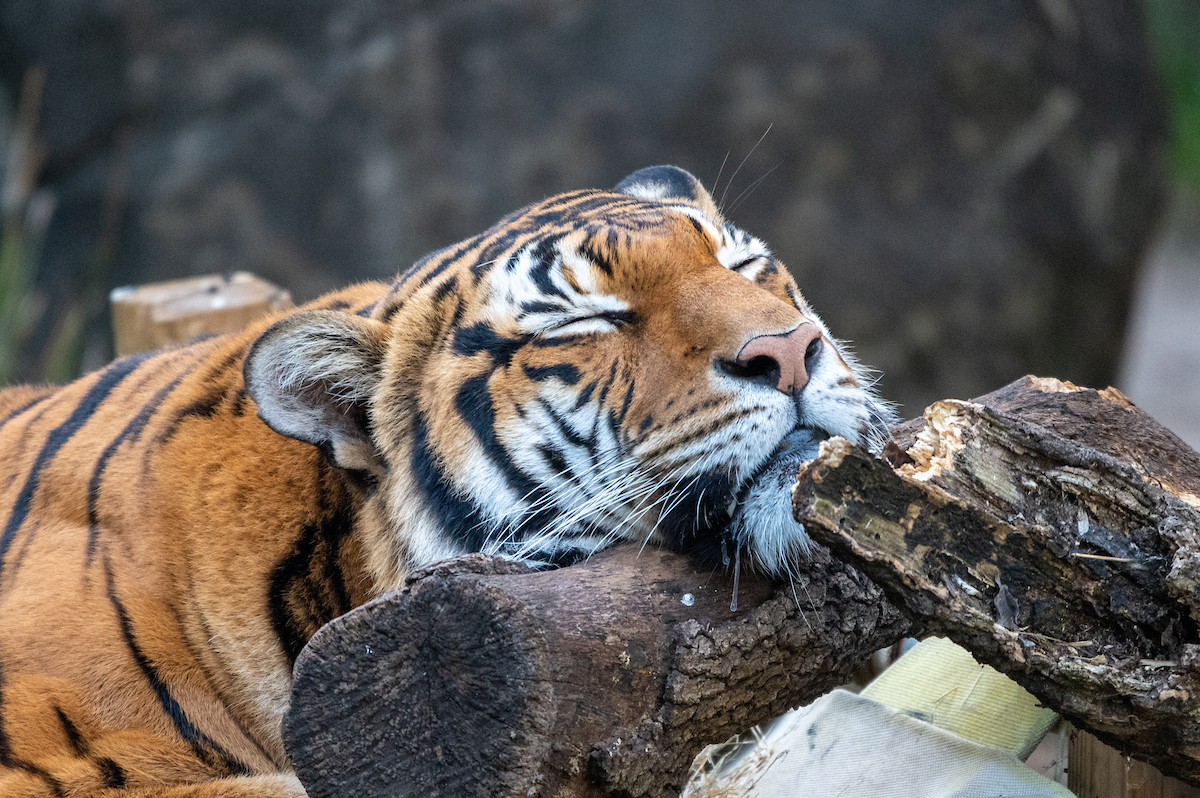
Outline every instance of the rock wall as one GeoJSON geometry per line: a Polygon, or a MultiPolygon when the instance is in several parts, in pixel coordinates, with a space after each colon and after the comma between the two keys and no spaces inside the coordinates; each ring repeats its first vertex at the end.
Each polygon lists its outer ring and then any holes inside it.
{"type": "Polygon", "coordinates": [[[219,0],[186,3],[163,0],[6,0],[0,7],[0,72],[10,129],[22,74],[39,63],[48,71],[39,126],[47,147],[40,183],[56,200],[40,259],[40,281],[58,297],[81,293],[89,279],[111,285],[246,268],[290,288],[301,300],[351,280],[394,274],[425,252],[479,231],[511,209],[560,189],[611,185],[639,166],[674,161],[709,182],[732,220],[770,241],[836,334],[855,341],[862,360],[883,370],[882,391],[915,411],[937,397],[978,395],[1030,371],[1102,386],[1113,379],[1135,267],[1160,205],[1162,116],[1133,0],[912,0],[891,4],[867,0],[581,1],[219,0]]]}

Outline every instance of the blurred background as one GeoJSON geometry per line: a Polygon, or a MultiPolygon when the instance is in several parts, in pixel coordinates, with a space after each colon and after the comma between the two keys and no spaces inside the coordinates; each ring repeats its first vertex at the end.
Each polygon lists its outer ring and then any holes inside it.
{"type": "Polygon", "coordinates": [[[0,382],[70,379],[113,356],[106,295],[115,286],[246,269],[289,289],[298,302],[358,279],[391,277],[426,252],[480,231],[510,210],[559,190],[611,186],[636,168],[666,161],[686,167],[708,184],[732,221],[767,240],[836,334],[853,341],[862,360],[883,372],[879,389],[910,417],[936,398],[976,396],[1029,372],[1098,387],[1116,383],[1168,425],[1200,444],[1200,439],[1200,128],[1200,5],[1193,0],[684,0],[509,0],[504,2],[369,0],[4,0],[0,5],[0,142],[3,222],[0,255],[0,382]]]}

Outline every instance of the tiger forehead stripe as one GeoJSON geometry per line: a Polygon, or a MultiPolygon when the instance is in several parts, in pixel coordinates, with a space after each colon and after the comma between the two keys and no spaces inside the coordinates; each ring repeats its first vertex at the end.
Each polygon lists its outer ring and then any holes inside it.
{"type": "Polygon", "coordinates": [[[671,207],[690,219],[694,227],[706,233],[714,247],[719,247],[725,242],[726,238],[722,230],[717,226],[702,212],[689,206],[676,205],[671,207]]]}

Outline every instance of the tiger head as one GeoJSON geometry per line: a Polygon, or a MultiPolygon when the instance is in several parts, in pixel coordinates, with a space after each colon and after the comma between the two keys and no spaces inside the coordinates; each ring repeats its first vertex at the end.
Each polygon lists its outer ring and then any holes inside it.
{"type": "Polygon", "coordinates": [[[263,419],[274,431],[315,445],[362,485],[364,500],[357,519],[377,578],[395,581],[414,565],[470,551],[504,554],[536,563],[567,563],[620,539],[657,543],[714,557],[742,555],[766,572],[781,572],[810,542],[792,515],[789,491],[799,463],[813,456],[821,441],[835,434],[863,444],[876,442],[892,418],[852,359],[807,305],[788,272],[760,240],[726,222],[697,178],[676,167],[657,166],[636,172],[611,191],[580,191],[553,197],[510,214],[485,233],[427,256],[398,278],[366,315],[313,309],[288,316],[261,335],[246,358],[246,383],[263,419]]]}

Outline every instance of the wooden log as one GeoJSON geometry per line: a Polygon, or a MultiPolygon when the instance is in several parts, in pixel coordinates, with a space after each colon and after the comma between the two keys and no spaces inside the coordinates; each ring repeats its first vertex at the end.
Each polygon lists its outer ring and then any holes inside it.
{"type": "Polygon", "coordinates": [[[118,356],[156,349],[170,344],[183,343],[202,335],[236,332],[261,316],[291,307],[292,302],[288,291],[247,272],[197,277],[158,283],[117,288],[110,293],[113,321],[115,349],[118,356]]]}
{"type": "Polygon", "coordinates": [[[293,764],[312,798],[380,798],[384,796],[677,796],[694,755],[706,744],[722,741],[840,684],[869,653],[902,637],[908,625],[869,580],[821,552],[800,566],[794,585],[779,585],[743,572],[737,587],[729,574],[696,569],[685,557],[630,544],[597,554],[584,564],[535,574],[506,561],[472,554],[414,574],[404,591],[386,595],[326,625],[309,643],[296,663],[292,706],[283,728],[293,764]],[[730,610],[736,588],[738,610],[730,610]]]}
{"type": "Polygon", "coordinates": [[[805,466],[793,495],[796,515],[835,555],[863,570],[926,631],[950,637],[982,661],[1008,674],[1045,703],[1100,739],[1193,784],[1200,783],[1200,481],[1200,456],[1117,392],[1084,390],[1057,381],[1028,378],[972,402],[936,402],[922,419],[896,431],[896,442],[886,450],[892,466],[837,438],[824,443],[820,456],[805,466]]]}

